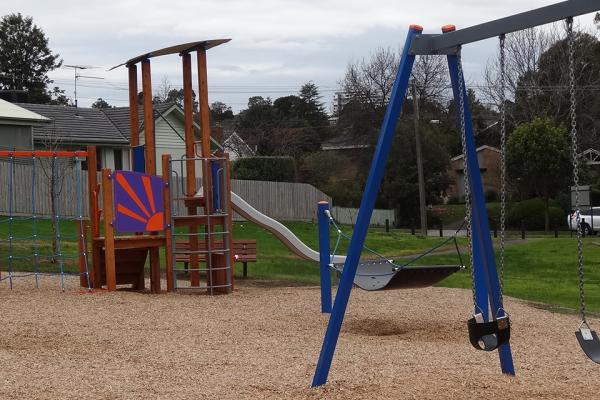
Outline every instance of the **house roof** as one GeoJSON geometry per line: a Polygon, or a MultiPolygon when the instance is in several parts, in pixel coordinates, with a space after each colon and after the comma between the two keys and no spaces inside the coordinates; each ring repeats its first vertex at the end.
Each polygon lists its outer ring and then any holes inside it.
{"type": "Polygon", "coordinates": [[[19,106],[50,119],[52,123],[34,127],[34,140],[43,140],[50,137],[54,140],[63,141],[72,144],[103,144],[128,145],[129,141],[100,109],[92,108],[78,108],[70,106],[21,103],[19,106]]]}
{"type": "MultiPolygon", "coordinates": [[[[126,146],[130,144],[130,130],[129,107],[107,108],[103,109],[91,108],[78,108],[60,105],[47,105],[23,103],[18,105],[33,113],[38,113],[50,123],[40,126],[34,126],[34,140],[43,140],[51,136],[53,140],[63,141],[70,144],[80,144],[84,145],[95,144],[126,146]]],[[[174,103],[153,104],[155,122],[176,110],[178,117],[183,118],[183,110],[174,103]]],[[[139,114],[140,132],[143,132],[143,107],[139,106],[139,114]]],[[[218,148],[223,148],[213,137],[213,144],[218,148]]],[[[174,131],[183,141],[183,132],[174,131]]],[[[195,129],[199,132],[199,126],[194,121],[195,129]]]]}
{"type": "MultiPolygon", "coordinates": [[[[493,151],[498,153],[502,152],[499,149],[488,145],[482,145],[476,149],[477,154],[478,153],[484,150],[488,150],[493,151]]],[[[463,155],[461,154],[454,157],[452,157],[450,161],[455,161],[459,160],[463,158],[463,155]]]]}
{"type": "Polygon", "coordinates": [[[17,105],[4,100],[0,99],[0,119],[9,121],[14,122],[24,122],[37,124],[40,123],[47,123],[51,121],[44,116],[17,105]]]}
{"type": "MultiPolygon", "coordinates": [[[[129,141],[130,139],[130,122],[129,107],[116,107],[114,108],[105,108],[101,110],[115,126],[124,137],[129,141]]],[[[168,114],[173,108],[179,108],[175,103],[161,103],[159,104],[154,104],[153,109],[158,113],[164,115],[168,114]]],[[[143,131],[143,123],[144,115],[143,106],[139,104],[138,119],[140,131],[143,131]]],[[[161,117],[155,114],[155,120],[161,117]]]]}

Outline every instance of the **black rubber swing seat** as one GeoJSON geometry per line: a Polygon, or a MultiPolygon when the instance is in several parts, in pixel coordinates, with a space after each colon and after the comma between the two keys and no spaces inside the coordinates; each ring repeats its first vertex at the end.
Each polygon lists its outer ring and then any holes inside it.
{"type": "Polygon", "coordinates": [[[583,335],[580,328],[580,330],[576,331],[575,334],[580,345],[585,354],[593,361],[600,364],[600,341],[595,331],[589,330],[591,337],[587,335],[583,335]]]}
{"type": "MultiPolygon", "coordinates": [[[[420,288],[431,286],[437,283],[463,268],[459,265],[423,265],[407,266],[403,268],[399,268],[386,261],[378,260],[361,262],[358,266],[356,275],[354,280],[354,284],[361,289],[368,291],[397,289],[420,288]]],[[[339,265],[334,268],[340,272],[343,270],[343,266],[339,265]]]]}
{"type": "Polygon", "coordinates": [[[485,322],[477,322],[475,317],[468,320],[467,325],[468,323],[469,338],[471,343],[476,349],[486,351],[492,351],[498,348],[499,346],[508,342],[510,338],[510,321],[508,316],[485,322]]]}

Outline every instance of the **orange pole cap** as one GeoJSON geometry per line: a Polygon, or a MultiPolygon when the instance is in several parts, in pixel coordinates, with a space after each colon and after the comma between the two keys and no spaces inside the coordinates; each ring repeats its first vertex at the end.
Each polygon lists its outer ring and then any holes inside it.
{"type": "Polygon", "coordinates": [[[412,24],[408,27],[411,29],[421,32],[423,31],[423,27],[420,25],[416,24],[412,24]]]}
{"type": "Polygon", "coordinates": [[[446,33],[451,32],[456,30],[456,26],[451,24],[447,24],[449,25],[445,25],[441,28],[443,33],[446,33]]]}

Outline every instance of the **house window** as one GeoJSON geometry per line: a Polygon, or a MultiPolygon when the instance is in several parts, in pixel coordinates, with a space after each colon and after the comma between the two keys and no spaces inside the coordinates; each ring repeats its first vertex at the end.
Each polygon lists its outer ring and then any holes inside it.
{"type": "Polygon", "coordinates": [[[123,163],[122,150],[120,149],[113,149],[114,159],[114,169],[117,170],[122,170],[123,168],[123,163]]]}

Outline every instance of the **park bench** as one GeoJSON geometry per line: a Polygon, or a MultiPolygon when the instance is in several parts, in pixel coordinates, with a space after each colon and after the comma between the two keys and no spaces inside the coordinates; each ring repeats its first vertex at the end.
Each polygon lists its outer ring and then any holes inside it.
{"type": "MultiPolygon", "coordinates": [[[[257,249],[256,240],[250,239],[237,239],[233,241],[232,252],[234,256],[234,261],[243,264],[243,277],[247,277],[247,264],[250,262],[257,262],[257,249]]],[[[177,241],[175,246],[176,262],[183,262],[187,270],[190,259],[189,249],[189,242],[185,241],[177,241]]],[[[206,244],[204,240],[199,240],[197,252],[206,251],[206,244]]],[[[198,253],[198,262],[206,262],[206,253],[198,253]]],[[[217,241],[213,246],[217,251],[223,248],[223,241],[217,241]]]]}

